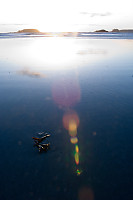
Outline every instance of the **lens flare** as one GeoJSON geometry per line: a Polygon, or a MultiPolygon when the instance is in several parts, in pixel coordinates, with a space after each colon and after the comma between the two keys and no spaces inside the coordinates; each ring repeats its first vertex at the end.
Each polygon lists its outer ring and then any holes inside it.
{"type": "MultiPolygon", "coordinates": [[[[74,156],[75,164],[78,165],[79,165],[79,149],[78,145],[77,130],[80,121],[78,116],[76,112],[72,110],[70,110],[66,112],[63,117],[63,125],[66,130],[68,130],[68,132],[70,136],[70,142],[73,144],[75,144],[75,149],[74,156]]],[[[76,175],[80,175],[80,171],[76,172],[78,174],[76,175]]]]}
{"type": "Polygon", "coordinates": [[[62,77],[53,84],[52,91],[53,100],[54,100],[56,104],[64,107],[67,107],[75,105],[78,101],[79,103],[80,97],[80,88],[76,77],[72,76],[73,77],[62,77]]]}
{"type": "Polygon", "coordinates": [[[71,137],[75,137],[77,134],[77,130],[75,131],[69,131],[69,134],[71,137]]]}
{"type": "Polygon", "coordinates": [[[79,162],[79,148],[77,143],[75,146],[75,157],[74,155],[75,159],[75,162],[78,166],[79,162]]]}
{"type": "Polygon", "coordinates": [[[69,131],[71,131],[72,132],[77,131],[77,125],[75,120],[70,120],[69,125],[69,131]]]}
{"type": "Polygon", "coordinates": [[[78,166],[79,162],[79,153],[76,152],[75,155],[75,162],[78,166]]]}
{"type": "Polygon", "coordinates": [[[77,134],[77,125],[75,120],[71,120],[69,123],[69,134],[71,137],[75,137],[77,134]]]}
{"type": "Polygon", "coordinates": [[[75,148],[76,153],[79,153],[79,148],[77,144],[76,143],[75,148]]]}
{"type": "Polygon", "coordinates": [[[71,137],[70,140],[72,144],[77,144],[78,142],[78,138],[76,137],[71,137]]]}
{"type": "Polygon", "coordinates": [[[76,171],[78,177],[81,173],[82,173],[82,170],[81,172],[78,168],[76,171]]]}
{"type": "Polygon", "coordinates": [[[71,132],[77,132],[77,129],[79,125],[79,118],[76,112],[72,110],[70,110],[64,114],[63,119],[63,125],[65,129],[71,132]]]}

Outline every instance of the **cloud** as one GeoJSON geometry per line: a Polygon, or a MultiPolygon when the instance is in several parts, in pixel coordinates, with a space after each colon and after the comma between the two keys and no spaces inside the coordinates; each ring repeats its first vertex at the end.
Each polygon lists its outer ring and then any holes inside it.
{"type": "Polygon", "coordinates": [[[28,70],[23,70],[18,72],[19,74],[31,77],[36,78],[43,78],[47,77],[43,74],[39,72],[36,72],[28,70]]]}
{"type": "Polygon", "coordinates": [[[79,51],[76,53],[82,55],[93,54],[100,54],[104,55],[108,53],[107,52],[105,49],[87,49],[79,51]]]}
{"type": "Polygon", "coordinates": [[[103,13],[92,13],[86,12],[82,12],[79,14],[85,15],[89,15],[91,17],[103,17],[112,15],[113,14],[109,12],[103,13]]]}
{"type": "Polygon", "coordinates": [[[94,24],[87,23],[83,24],[85,23],[82,23],[78,24],[74,24],[74,26],[97,26],[97,24],[93,23],[94,24]]]}
{"type": "Polygon", "coordinates": [[[14,26],[18,25],[20,26],[23,25],[21,26],[25,25],[29,25],[27,24],[16,24],[18,23],[15,24],[3,23],[4,24],[0,23],[0,26],[8,26],[6,25],[10,26],[14,26]]]}

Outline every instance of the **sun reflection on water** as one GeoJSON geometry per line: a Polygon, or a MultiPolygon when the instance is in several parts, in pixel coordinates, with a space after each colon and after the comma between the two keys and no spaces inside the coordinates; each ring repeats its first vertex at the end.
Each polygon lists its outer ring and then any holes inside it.
{"type": "Polygon", "coordinates": [[[73,39],[74,40],[67,38],[59,38],[55,37],[53,38],[41,38],[40,40],[38,39],[33,42],[29,53],[30,54],[33,56],[33,60],[35,58],[38,63],[42,65],[46,68],[50,70],[51,69],[57,70],[62,69],[67,69],[75,65],[76,60],[78,56],[77,57],[76,51],[77,53],[77,48],[75,44],[75,40],[73,39]]]}

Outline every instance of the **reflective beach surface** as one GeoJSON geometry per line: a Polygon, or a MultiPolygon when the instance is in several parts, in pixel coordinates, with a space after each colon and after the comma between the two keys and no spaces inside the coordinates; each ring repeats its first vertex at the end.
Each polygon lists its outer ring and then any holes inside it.
{"type": "Polygon", "coordinates": [[[43,38],[36,37],[32,38],[14,38],[0,39],[0,148],[0,155],[1,159],[0,166],[1,177],[0,190],[0,200],[7,200],[11,199],[16,200],[98,200],[133,200],[133,194],[132,190],[133,182],[133,154],[132,150],[133,138],[133,40],[129,39],[103,39],[55,37],[43,38]],[[43,142],[46,143],[50,142],[50,149],[46,152],[39,153],[37,148],[32,146],[34,145],[32,137],[41,137],[37,134],[43,131],[51,135],[43,142]]]}

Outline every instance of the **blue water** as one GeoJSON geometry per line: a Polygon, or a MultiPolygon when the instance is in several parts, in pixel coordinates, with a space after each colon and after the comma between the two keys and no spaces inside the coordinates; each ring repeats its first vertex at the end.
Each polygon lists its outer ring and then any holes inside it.
{"type": "MultiPolygon", "coordinates": [[[[113,32],[114,33],[109,32],[103,33],[104,32],[99,33],[93,32],[94,33],[90,32],[82,32],[80,33],[81,32],[77,33],[76,37],[86,38],[99,39],[133,39],[133,33],[131,32],[124,32],[119,33],[113,32]]],[[[9,33],[0,33],[0,39],[21,38],[28,38],[26,37],[30,38],[33,37],[31,38],[40,37],[45,37],[52,36],[51,34],[47,35],[43,34],[37,34],[15,33],[11,32],[9,33]]],[[[68,35],[68,37],[72,37],[72,35],[68,35]]],[[[55,36],[57,36],[56,32],[55,35],[53,34],[55,36]]]]}
{"type": "Polygon", "coordinates": [[[106,39],[106,40],[99,39],[95,40],[91,39],[57,38],[18,38],[14,39],[0,39],[0,139],[0,156],[1,160],[0,165],[1,178],[0,187],[0,200],[25,200],[57,200],[61,199],[66,200],[93,200],[91,193],[95,196],[94,200],[133,200],[133,194],[132,190],[133,180],[133,153],[132,149],[133,139],[133,40],[106,39]],[[63,117],[68,110],[73,110],[79,118],[79,124],[77,130],[77,134],[79,150],[79,164],[76,164],[74,157],[74,151],[75,145],[70,142],[70,135],[63,125],[63,117]],[[52,135],[44,142],[50,142],[51,146],[47,153],[39,154],[38,149],[33,147],[33,142],[32,137],[37,135],[39,131],[44,131],[52,135]],[[77,169],[82,173],[77,175],[77,169]]]}

